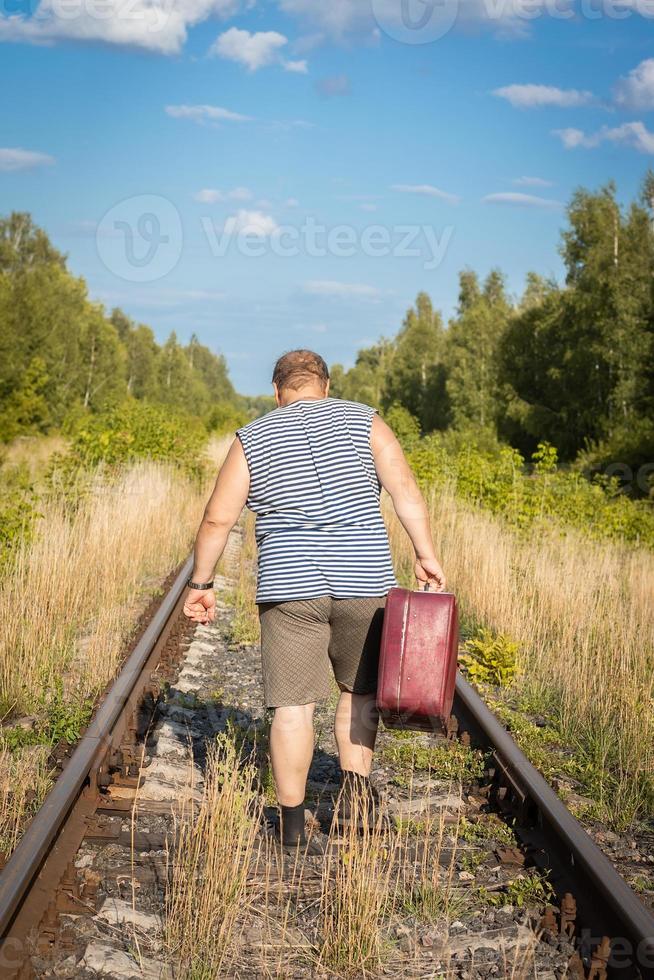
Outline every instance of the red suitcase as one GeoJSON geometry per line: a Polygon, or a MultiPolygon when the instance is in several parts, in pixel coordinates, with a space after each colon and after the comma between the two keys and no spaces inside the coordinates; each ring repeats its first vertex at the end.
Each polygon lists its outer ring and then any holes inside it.
{"type": "Polygon", "coordinates": [[[453,594],[392,588],[387,595],[382,632],[377,693],[377,705],[385,725],[392,728],[438,731],[446,728],[452,708],[456,678],[458,647],[458,621],[456,601],[453,594]]]}

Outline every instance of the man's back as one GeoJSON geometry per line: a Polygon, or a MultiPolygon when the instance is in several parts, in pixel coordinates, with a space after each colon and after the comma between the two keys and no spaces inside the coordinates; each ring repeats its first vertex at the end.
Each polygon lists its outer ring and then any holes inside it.
{"type": "Polygon", "coordinates": [[[360,403],[325,397],[299,399],[262,417],[238,430],[250,473],[249,507],[257,514],[256,532],[259,554],[258,602],[280,601],[329,595],[338,598],[382,595],[396,584],[385,527],[379,508],[380,484],[370,446],[370,431],[375,409],[360,403]]]}

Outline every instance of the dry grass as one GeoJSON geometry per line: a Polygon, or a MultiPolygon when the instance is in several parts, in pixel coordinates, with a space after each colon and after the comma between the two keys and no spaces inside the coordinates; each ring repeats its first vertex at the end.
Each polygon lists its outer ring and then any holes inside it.
{"type": "Polygon", "coordinates": [[[3,715],[40,712],[49,692],[64,678],[65,695],[73,701],[99,692],[116,672],[121,646],[133,628],[135,618],[167,573],[188,555],[194,530],[200,519],[203,497],[179,474],[161,464],[146,462],[129,467],[113,486],[98,481],[91,494],[83,499],[73,515],[63,501],[51,498],[44,502],[33,542],[18,548],[15,567],[0,585],[0,709],[3,715]]]}
{"type": "Polygon", "coordinates": [[[0,749],[0,854],[9,855],[17,845],[23,827],[43,801],[51,784],[51,775],[49,761],[49,751],[47,746],[29,746],[11,752],[5,749],[0,749]]]}
{"type": "Polygon", "coordinates": [[[68,443],[67,439],[58,433],[50,435],[26,436],[18,436],[10,443],[0,448],[0,458],[3,466],[10,468],[17,467],[26,467],[28,473],[31,480],[38,478],[42,473],[50,459],[55,452],[64,452],[68,443]]]}
{"type": "Polygon", "coordinates": [[[317,964],[343,977],[376,975],[387,954],[381,926],[394,907],[399,880],[398,865],[400,838],[380,819],[369,823],[369,807],[367,798],[353,799],[353,820],[337,847],[330,848],[323,865],[320,911],[321,944],[317,964]],[[359,819],[363,825],[363,832],[359,832],[355,825],[359,819]]]}
{"type": "MultiPolygon", "coordinates": [[[[654,801],[650,796],[654,765],[654,620],[650,613],[654,579],[654,556],[648,552],[606,543],[591,543],[572,532],[540,531],[526,537],[517,535],[495,517],[463,505],[446,492],[430,501],[436,548],[468,623],[487,626],[518,641],[521,652],[519,686],[537,703],[553,707],[569,746],[588,762],[599,801],[615,824],[625,826],[638,814],[652,808],[654,801]]],[[[394,516],[387,514],[397,567],[407,584],[411,581],[412,561],[407,539],[394,516]]]]}
{"type": "Polygon", "coordinates": [[[223,962],[230,949],[237,920],[242,910],[249,870],[255,851],[255,838],[261,819],[262,806],[255,795],[256,769],[250,762],[241,762],[233,742],[226,737],[217,740],[207,753],[204,788],[201,802],[197,810],[192,801],[185,806],[177,820],[176,837],[171,863],[165,913],[166,946],[179,976],[194,980],[209,980],[220,975],[223,962]]]}

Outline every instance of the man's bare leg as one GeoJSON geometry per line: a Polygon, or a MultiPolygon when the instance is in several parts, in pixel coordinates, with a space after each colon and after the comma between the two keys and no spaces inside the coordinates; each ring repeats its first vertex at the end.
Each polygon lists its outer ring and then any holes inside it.
{"type": "Polygon", "coordinates": [[[270,732],[270,754],[278,801],[281,806],[293,807],[304,803],[307,777],[314,749],[313,715],[316,703],[302,705],[279,707],[275,710],[270,732]]]}
{"type": "Polygon", "coordinates": [[[336,709],[334,729],[339,755],[340,766],[343,771],[356,772],[366,777],[370,774],[379,718],[375,703],[375,693],[361,695],[342,690],[336,709]]]}

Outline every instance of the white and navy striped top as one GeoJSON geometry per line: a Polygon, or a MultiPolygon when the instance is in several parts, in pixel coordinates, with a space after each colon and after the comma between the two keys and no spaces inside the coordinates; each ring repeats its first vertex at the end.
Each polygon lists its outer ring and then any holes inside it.
{"type": "Polygon", "coordinates": [[[256,536],[259,557],[256,602],[272,602],[328,596],[335,598],[382,596],[396,583],[387,533],[380,509],[380,486],[370,445],[370,432],[375,409],[359,403],[329,397],[317,400],[302,399],[268,413],[237,430],[250,470],[250,486],[247,506],[256,513],[256,536]]]}

